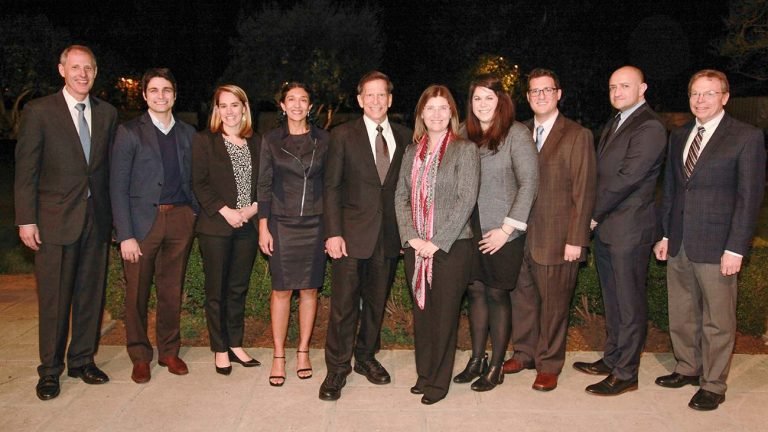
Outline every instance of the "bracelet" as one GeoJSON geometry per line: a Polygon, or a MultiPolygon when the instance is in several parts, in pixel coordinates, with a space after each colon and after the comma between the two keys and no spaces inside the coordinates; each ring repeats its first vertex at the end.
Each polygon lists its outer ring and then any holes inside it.
{"type": "Polygon", "coordinates": [[[507,233],[504,229],[504,225],[505,227],[504,223],[500,228],[504,234],[508,235],[508,236],[512,235],[512,233],[514,232],[514,228],[511,232],[507,233]]]}

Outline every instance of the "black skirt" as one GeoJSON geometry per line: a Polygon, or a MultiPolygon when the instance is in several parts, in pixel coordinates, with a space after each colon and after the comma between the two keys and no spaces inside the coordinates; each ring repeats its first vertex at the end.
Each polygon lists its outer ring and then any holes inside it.
{"type": "Polygon", "coordinates": [[[473,261],[471,277],[471,281],[477,280],[493,288],[511,291],[515,288],[523,260],[526,234],[524,234],[508,242],[492,255],[479,252],[479,243],[482,237],[477,210],[472,215],[472,225],[474,236],[473,241],[475,249],[473,255],[473,261]]]}
{"type": "Polygon", "coordinates": [[[273,239],[273,253],[269,260],[273,290],[292,290],[322,287],[324,279],[326,260],[324,249],[324,229],[321,215],[313,216],[300,216],[292,217],[272,215],[267,223],[273,239]]]}

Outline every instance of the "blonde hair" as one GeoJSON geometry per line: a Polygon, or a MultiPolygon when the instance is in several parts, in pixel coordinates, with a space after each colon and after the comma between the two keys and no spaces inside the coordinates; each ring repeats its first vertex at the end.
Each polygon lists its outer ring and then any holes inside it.
{"type": "Polygon", "coordinates": [[[247,96],[243,89],[233,84],[227,84],[216,87],[212,100],[212,110],[209,125],[211,133],[219,133],[222,129],[222,120],[218,108],[218,100],[222,93],[226,92],[231,94],[238,98],[245,108],[245,110],[238,135],[243,138],[250,138],[253,134],[251,114],[247,96]]]}
{"type": "Polygon", "coordinates": [[[442,97],[446,99],[449,105],[451,112],[451,116],[448,128],[452,136],[458,136],[458,129],[459,123],[457,106],[453,97],[449,89],[442,85],[433,84],[423,91],[420,97],[416,107],[414,131],[413,138],[414,142],[418,143],[427,132],[427,128],[421,115],[429,99],[436,97],[442,97]]]}

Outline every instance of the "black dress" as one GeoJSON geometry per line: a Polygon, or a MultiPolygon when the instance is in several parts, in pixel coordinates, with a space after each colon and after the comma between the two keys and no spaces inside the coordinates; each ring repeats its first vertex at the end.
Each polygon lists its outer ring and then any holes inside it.
{"type": "Polygon", "coordinates": [[[282,184],[271,187],[274,201],[301,200],[288,207],[299,209],[299,215],[282,213],[296,213],[292,211],[281,212],[277,206],[272,204],[267,226],[273,238],[273,252],[269,260],[273,290],[291,290],[323,287],[326,259],[324,248],[324,234],[322,214],[302,215],[309,209],[316,208],[316,202],[317,194],[308,193],[306,189],[312,184],[317,185],[317,177],[322,178],[324,171],[324,152],[319,150],[315,139],[308,133],[300,135],[288,135],[283,138],[279,150],[274,146],[263,146],[263,150],[272,151],[279,154],[271,154],[273,172],[260,174],[271,174],[272,178],[282,178],[282,184]],[[302,191],[298,195],[290,191],[302,191]]]}

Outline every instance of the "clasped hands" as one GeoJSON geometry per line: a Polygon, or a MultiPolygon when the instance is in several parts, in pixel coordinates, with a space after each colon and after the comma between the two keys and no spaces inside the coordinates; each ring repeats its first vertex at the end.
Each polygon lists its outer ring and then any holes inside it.
{"type": "Polygon", "coordinates": [[[249,219],[257,213],[258,204],[253,204],[249,206],[239,209],[234,209],[227,206],[222,207],[219,212],[225,219],[228,224],[234,228],[241,228],[244,224],[248,223],[249,219]]]}
{"type": "Polygon", "coordinates": [[[419,238],[415,238],[408,241],[409,245],[414,249],[415,255],[424,258],[429,258],[433,257],[435,253],[439,248],[435,244],[430,241],[424,240],[419,238]]]}

